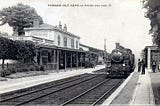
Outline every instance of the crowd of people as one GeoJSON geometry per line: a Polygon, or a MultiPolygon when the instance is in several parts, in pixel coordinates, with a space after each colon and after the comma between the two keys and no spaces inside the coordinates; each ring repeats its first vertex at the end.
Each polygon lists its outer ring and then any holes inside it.
{"type": "MultiPolygon", "coordinates": [[[[138,59],[138,72],[141,72],[141,74],[145,74],[145,69],[146,65],[143,59],[142,60],[138,59]]],[[[160,64],[157,64],[157,63],[154,59],[151,64],[152,72],[154,72],[154,73],[158,71],[159,70],[160,72],[160,64]]]]}

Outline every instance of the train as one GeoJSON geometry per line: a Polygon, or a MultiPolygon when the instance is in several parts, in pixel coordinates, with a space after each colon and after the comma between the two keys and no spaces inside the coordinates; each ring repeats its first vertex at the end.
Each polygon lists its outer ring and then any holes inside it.
{"type": "Polygon", "coordinates": [[[132,71],[133,73],[135,66],[135,56],[132,52],[132,50],[127,48],[121,47],[118,48],[114,49],[113,48],[112,52],[107,55],[106,60],[106,67],[107,77],[116,78],[114,77],[118,78],[117,77],[125,78],[129,76],[132,71]]]}

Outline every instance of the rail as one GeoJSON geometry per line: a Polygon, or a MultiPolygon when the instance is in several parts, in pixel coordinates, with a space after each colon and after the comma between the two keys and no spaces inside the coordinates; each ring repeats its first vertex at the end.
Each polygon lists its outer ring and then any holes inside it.
{"type": "Polygon", "coordinates": [[[0,103],[5,102],[11,100],[13,100],[17,98],[32,94],[45,90],[51,88],[61,85],[71,82],[78,80],[84,79],[85,77],[89,77],[89,78],[86,79],[74,84],[72,84],[68,86],[63,87],[59,89],[55,90],[45,94],[43,94],[37,97],[29,99],[30,100],[22,101],[22,102],[15,105],[16,106],[22,105],[30,102],[38,99],[49,95],[54,93],[65,89],[79,84],[90,80],[95,78],[99,76],[100,75],[91,76],[91,79],[89,75],[88,76],[84,76],[84,77],[71,80],[67,81],[54,85],[52,85],[48,87],[43,88],[38,90],[32,91],[28,93],[23,93],[25,94],[18,95],[14,97],[11,97],[6,99],[0,100],[0,103]]]}
{"type": "MultiPolygon", "coordinates": [[[[69,104],[74,101],[78,99],[84,95],[92,91],[97,88],[103,84],[107,82],[112,81],[111,79],[107,79],[103,81],[94,86],[86,91],[81,93],[81,94],[78,95],[65,102],[60,105],[60,106],[64,106],[69,104]]],[[[119,81],[115,84],[113,85],[115,86],[113,86],[108,90],[101,96],[97,99],[96,98],[95,102],[92,103],[91,106],[95,106],[96,105],[102,100],[107,96],[105,95],[107,95],[111,92],[117,87],[120,85],[123,80],[122,78],[120,81],[119,81]]]]}
{"type": "Polygon", "coordinates": [[[90,106],[94,106],[100,101],[108,94],[120,84],[122,84],[120,83],[124,80],[120,80],[119,82],[115,84],[116,85],[112,87],[99,98],[90,106]]]}
{"type": "Polygon", "coordinates": [[[98,87],[104,83],[105,83],[111,80],[112,79],[107,79],[103,81],[94,86],[86,91],[75,97],[71,99],[60,105],[61,106],[62,106],[66,105],[80,97],[89,92],[98,87]]]}

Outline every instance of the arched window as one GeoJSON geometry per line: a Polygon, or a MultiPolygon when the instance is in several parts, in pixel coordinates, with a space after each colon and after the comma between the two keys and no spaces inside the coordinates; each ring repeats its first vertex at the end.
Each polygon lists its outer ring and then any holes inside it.
{"type": "Polygon", "coordinates": [[[74,48],[74,39],[71,39],[71,47],[74,48]]]}
{"type": "Polygon", "coordinates": [[[58,45],[60,45],[60,36],[58,34],[58,45]]]}
{"type": "Polygon", "coordinates": [[[64,37],[64,45],[66,48],[67,44],[67,37],[64,37]]]}
{"type": "Polygon", "coordinates": [[[76,41],[76,48],[78,48],[78,41],[76,41]]]}

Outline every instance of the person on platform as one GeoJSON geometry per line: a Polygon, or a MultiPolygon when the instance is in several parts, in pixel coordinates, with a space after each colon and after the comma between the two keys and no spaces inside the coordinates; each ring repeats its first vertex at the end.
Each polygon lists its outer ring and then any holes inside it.
{"type": "Polygon", "coordinates": [[[160,71],[160,63],[159,61],[158,67],[159,73],[160,71]]]}
{"type": "Polygon", "coordinates": [[[142,71],[141,70],[141,62],[139,58],[138,60],[138,72],[142,71]]]}
{"type": "Polygon", "coordinates": [[[153,60],[152,63],[152,70],[155,74],[156,69],[156,65],[157,65],[155,60],[153,60]]]}
{"type": "Polygon", "coordinates": [[[141,62],[142,69],[142,73],[140,74],[145,74],[145,63],[143,59],[141,62]]]}

